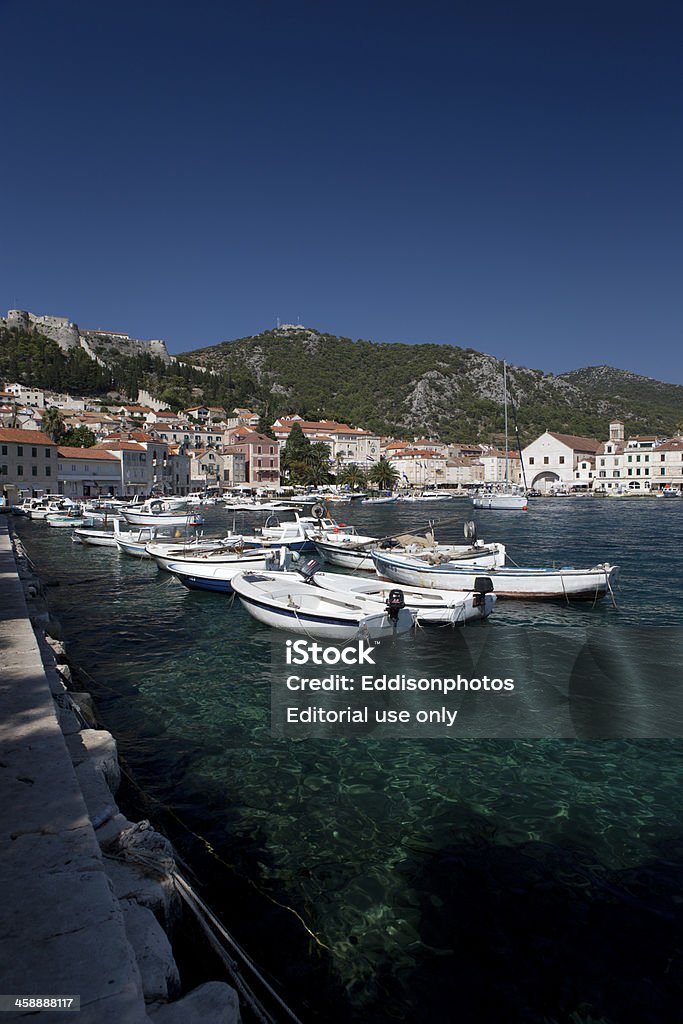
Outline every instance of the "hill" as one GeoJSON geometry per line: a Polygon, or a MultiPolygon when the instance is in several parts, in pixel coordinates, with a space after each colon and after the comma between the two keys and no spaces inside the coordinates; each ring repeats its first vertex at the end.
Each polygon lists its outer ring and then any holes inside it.
{"type": "MultiPolygon", "coordinates": [[[[135,400],[140,387],[177,409],[200,402],[229,408],[248,404],[270,422],[282,414],[295,413],[311,419],[327,417],[362,426],[382,434],[407,437],[426,433],[446,441],[499,441],[503,425],[503,390],[502,363],[492,356],[451,345],[382,344],[336,336],[301,327],[286,327],[192,351],[170,361],[147,350],[129,352],[115,339],[98,338],[97,352],[76,348],[64,352],[55,341],[42,335],[0,325],[0,378],[38,387],[135,400]]],[[[515,405],[522,443],[527,443],[544,430],[606,438],[610,419],[623,418],[628,433],[672,433],[683,424],[683,388],[610,367],[590,367],[555,376],[538,369],[510,366],[508,370],[509,391],[515,405]]]]}
{"type": "MultiPolygon", "coordinates": [[[[451,345],[382,344],[339,337],[302,327],[287,327],[185,353],[179,358],[219,371],[223,376],[251,378],[254,401],[273,415],[296,412],[308,418],[327,416],[400,437],[426,432],[447,440],[487,440],[500,434],[503,421],[503,385],[501,361],[492,356],[451,345]]],[[[607,367],[588,368],[556,376],[535,369],[508,366],[509,391],[514,402],[523,444],[547,429],[573,434],[607,437],[609,421],[617,416],[625,421],[627,433],[671,433],[683,420],[683,388],[607,367]]]]}

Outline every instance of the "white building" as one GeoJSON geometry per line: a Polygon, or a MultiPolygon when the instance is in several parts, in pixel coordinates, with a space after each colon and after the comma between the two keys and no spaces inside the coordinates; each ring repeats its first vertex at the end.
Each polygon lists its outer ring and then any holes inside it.
{"type": "Polygon", "coordinates": [[[600,448],[596,455],[594,490],[609,492],[658,490],[665,486],[676,465],[676,442],[667,442],[653,435],[645,436],[637,435],[625,441],[623,421],[613,421],[610,425],[610,437],[600,448]],[[672,445],[670,449],[665,447],[666,443],[672,445]]]}
{"type": "Polygon", "coordinates": [[[652,478],[651,489],[660,490],[667,488],[683,489],[683,438],[679,436],[659,444],[652,450],[652,478]]]}
{"type": "Polygon", "coordinates": [[[95,448],[88,448],[64,446],[58,446],[57,453],[58,492],[72,499],[89,498],[96,498],[104,495],[111,496],[121,493],[121,465],[118,457],[113,453],[95,448]]]}
{"type": "Polygon", "coordinates": [[[507,459],[505,453],[495,449],[491,449],[480,456],[480,461],[484,469],[484,483],[489,484],[494,484],[506,481],[516,485],[522,482],[521,461],[518,452],[508,452],[507,459]]]}
{"type": "Polygon", "coordinates": [[[34,408],[43,409],[45,406],[44,391],[35,389],[28,388],[19,383],[7,383],[5,386],[5,393],[13,395],[16,402],[22,405],[34,408]]]}
{"type": "Polygon", "coordinates": [[[445,482],[447,486],[467,489],[484,483],[484,467],[481,460],[462,456],[455,456],[446,460],[445,475],[445,482]]]}
{"type": "Polygon", "coordinates": [[[312,443],[321,442],[327,444],[330,450],[330,460],[332,468],[350,465],[357,465],[368,468],[380,458],[380,437],[368,431],[330,420],[316,421],[306,421],[296,415],[291,417],[280,417],[272,426],[273,433],[282,446],[287,440],[295,421],[299,424],[305,437],[312,443]]]}
{"type": "Polygon", "coordinates": [[[545,492],[553,491],[561,487],[572,487],[576,479],[575,475],[579,463],[591,458],[601,449],[602,443],[595,439],[547,431],[522,450],[522,458],[526,472],[527,486],[545,492]]]}
{"type": "Polygon", "coordinates": [[[399,485],[421,488],[430,488],[442,486],[447,483],[447,457],[433,452],[415,450],[406,448],[388,456],[390,463],[400,474],[399,485]]]}

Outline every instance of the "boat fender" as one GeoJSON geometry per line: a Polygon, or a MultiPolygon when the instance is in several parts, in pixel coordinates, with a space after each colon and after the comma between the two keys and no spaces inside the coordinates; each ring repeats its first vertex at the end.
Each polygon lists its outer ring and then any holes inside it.
{"type": "Polygon", "coordinates": [[[321,503],[316,503],[311,509],[311,513],[314,518],[321,519],[325,517],[326,511],[325,506],[321,503]]]}
{"type": "Polygon", "coordinates": [[[474,587],[473,607],[482,607],[485,603],[485,596],[494,591],[493,581],[489,577],[484,576],[475,578],[474,587]]]}
{"type": "Polygon", "coordinates": [[[404,592],[400,589],[391,589],[386,602],[386,607],[388,615],[391,621],[396,625],[401,611],[405,606],[404,592]]]}

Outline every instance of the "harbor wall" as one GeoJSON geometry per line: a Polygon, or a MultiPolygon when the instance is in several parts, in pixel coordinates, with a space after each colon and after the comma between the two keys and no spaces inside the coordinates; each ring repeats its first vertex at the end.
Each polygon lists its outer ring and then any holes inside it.
{"type": "MultiPolygon", "coordinates": [[[[58,623],[51,617],[41,582],[18,540],[11,537],[7,517],[0,517],[0,974],[0,994],[26,997],[79,996],[78,1024],[239,1024],[240,1016],[236,990],[222,982],[209,982],[185,993],[169,937],[182,918],[172,846],[146,822],[129,822],[114,800],[120,777],[115,739],[96,725],[89,694],[73,692],[70,670],[58,623]]],[[[15,1008],[2,1017],[11,1021],[35,1016],[36,1008],[15,1008]]],[[[64,1021],[63,1011],[40,1010],[40,1021],[64,1021]]]]}

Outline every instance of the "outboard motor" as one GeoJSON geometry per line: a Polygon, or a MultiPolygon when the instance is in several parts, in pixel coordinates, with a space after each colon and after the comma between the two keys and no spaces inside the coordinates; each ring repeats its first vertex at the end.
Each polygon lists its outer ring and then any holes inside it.
{"type": "Polygon", "coordinates": [[[301,566],[297,566],[296,570],[303,578],[307,583],[311,583],[315,574],[320,568],[321,564],[320,561],[315,558],[308,558],[301,566]]]}
{"type": "Polygon", "coordinates": [[[395,626],[397,624],[400,613],[405,607],[405,600],[403,591],[400,589],[391,589],[386,602],[386,607],[389,618],[395,626]]]}
{"type": "Polygon", "coordinates": [[[494,592],[494,587],[493,582],[490,577],[475,577],[474,588],[474,592],[473,607],[482,607],[485,603],[485,595],[494,592]]]}

